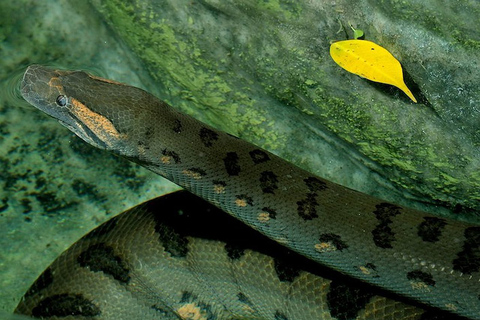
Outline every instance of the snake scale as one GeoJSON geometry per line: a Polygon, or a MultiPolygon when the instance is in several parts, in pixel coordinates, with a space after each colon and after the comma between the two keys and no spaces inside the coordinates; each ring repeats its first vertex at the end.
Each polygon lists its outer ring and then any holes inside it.
{"type": "MultiPolygon", "coordinates": [[[[252,144],[213,128],[179,112],[143,90],[109,80],[98,78],[81,71],[64,71],[32,64],[26,71],[21,86],[22,96],[31,104],[53,117],[85,141],[96,147],[109,150],[165,177],[238,219],[267,237],[316,263],[425,305],[472,319],[480,319],[480,227],[462,222],[441,218],[380,200],[315,176],[252,144]]],[[[283,294],[277,270],[277,279],[265,275],[266,284],[256,283],[266,291],[260,296],[236,290],[236,298],[228,298],[230,284],[223,282],[225,294],[213,285],[209,286],[220,301],[208,303],[198,297],[210,290],[204,288],[177,298],[177,302],[203,309],[200,313],[191,312],[184,315],[170,303],[163,305],[150,302],[150,308],[164,314],[166,319],[233,319],[250,318],[283,320],[328,318],[349,319],[358,315],[341,316],[326,312],[333,307],[328,304],[323,315],[307,304],[313,291],[320,296],[329,287],[315,282],[295,283],[300,288],[286,290],[295,296],[296,289],[306,295],[301,309],[311,310],[310,316],[295,313],[287,302],[268,303],[283,294]],[[234,312],[243,302],[247,314],[234,312]],[[225,314],[206,312],[219,309],[230,311],[225,314]]],[[[132,300],[121,302],[126,306],[161,293],[150,292],[152,278],[148,278],[126,295],[132,300]]],[[[65,283],[64,290],[88,289],[95,276],[89,273],[75,283],[65,283]]],[[[107,256],[128,247],[125,241],[118,240],[102,251],[107,256]]],[[[148,250],[151,244],[147,241],[134,256],[158,263],[148,250]]],[[[120,285],[106,281],[100,299],[108,300],[108,292],[115,296],[114,287],[120,285]]],[[[128,239],[137,223],[130,221],[122,230],[124,239],[128,239]]],[[[80,270],[60,270],[54,274],[71,274],[80,276],[80,270]]],[[[127,271],[117,282],[133,281],[127,271]]],[[[129,264],[115,255],[116,265],[129,264]]],[[[181,284],[186,288],[193,285],[179,277],[181,284]]],[[[82,302],[97,308],[96,300],[82,302]]],[[[211,253],[210,261],[223,255],[211,253]]],[[[148,319],[144,315],[125,319],[148,319]]],[[[378,315],[366,319],[380,319],[378,315]]],[[[291,284],[299,277],[297,272],[291,284]]],[[[254,279],[253,273],[245,276],[254,279]]],[[[100,268],[106,277],[108,272],[100,268]]]]}

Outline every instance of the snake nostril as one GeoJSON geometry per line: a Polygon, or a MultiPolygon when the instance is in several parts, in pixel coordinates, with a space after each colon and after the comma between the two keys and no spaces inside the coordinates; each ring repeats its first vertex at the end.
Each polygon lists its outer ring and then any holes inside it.
{"type": "Polygon", "coordinates": [[[65,106],[67,103],[67,97],[64,95],[59,95],[56,99],[56,104],[60,106],[65,106]]]}

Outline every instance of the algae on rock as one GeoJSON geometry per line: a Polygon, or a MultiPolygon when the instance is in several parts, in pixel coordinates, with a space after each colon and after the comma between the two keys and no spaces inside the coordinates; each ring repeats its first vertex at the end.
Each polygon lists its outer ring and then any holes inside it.
{"type": "Polygon", "coordinates": [[[439,5],[437,1],[356,1],[354,9],[349,1],[296,1],[284,0],[244,1],[220,0],[182,1],[174,0],[150,1],[91,0],[106,20],[144,62],[152,76],[166,88],[161,97],[199,119],[267,148],[314,172],[329,177],[328,171],[321,171],[324,164],[305,159],[318,152],[314,149],[317,130],[326,130],[336,136],[335,143],[347,144],[359,152],[364,163],[399,186],[434,203],[450,203],[450,207],[480,209],[479,145],[480,71],[479,38],[475,22],[480,14],[480,3],[475,1],[439,5]],[[414,95],[420,95],[419,104],[414,104],[398,90],[384,87],[342,72],[328,56],[330,41],[346,39],[345,33],[339,31],[339,21],[362,27],[369,39],[383,46],[399,59],[415,85],[414,95]]]}

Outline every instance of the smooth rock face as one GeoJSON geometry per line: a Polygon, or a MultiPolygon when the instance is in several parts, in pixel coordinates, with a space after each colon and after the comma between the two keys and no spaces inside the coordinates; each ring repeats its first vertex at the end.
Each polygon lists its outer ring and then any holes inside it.
{"type": "MultiPolygon", "coordinates": [[[[348,1],[290,1],[284,0],[256,1],[136,1],[130,4],[116,0],[96,0],[92,2],[114,29],[144,61],[152,75],[170,91],[172,103],[182,108],[193,101],[199,109],[193,112],[197,117],[277,152],[306,167],[330,178],[338,176],[320,168],[336,168],[310,158],[319,152],[318,131],[330,132],[333,143],[357,149],[350,154],[397,185],[437,203],[447,202],[461,213],[479,208],[480,177],[478,173],[480,133],[476,125],[479,118],[480,42],[475,23],[480,13],[480,4],[476,1],[466,1],[462,5],[431,1],[410,1],[406,4],[395,1],[357,1],[354,6],[348,1]],[[353,36],[348,23],[365,31],[367,39],[380,44],[400,60],[406,73],[407,83],[420,103],[414,104],[396,88],[370,82],[341,70],[328,55],[330,42],[353,36]],[[200,112],[204,108],[216,110],[205,115],[200,112]]],[[[336,181],[356,186],[352,173],[336,181]]]]}

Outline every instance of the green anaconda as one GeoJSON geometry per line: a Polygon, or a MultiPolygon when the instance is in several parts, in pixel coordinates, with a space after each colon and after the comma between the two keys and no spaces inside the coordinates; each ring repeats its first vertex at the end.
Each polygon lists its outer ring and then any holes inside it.
{"type": "MultiPolygon", "coordinates": [[[[81,71],[61,71],[35,65],[29,67],[25,73],[21,87],[23,97],[34,106],[53,117],[88,143],[127,158],[174,182],[226,212],[278,243],[317,263],[352,277],[429,306],[445,310],[473,319],[480,319],[480,227],[435,216],[383,201],[336,184],[311,174],[254,145],[211,127],[179,112],[143,90],[123,84],[91,76],[81,71]]],[[[263,319],[307,319],[290,314],[279,306],[279,310],[263,315],[263,319]]],[[[257,297],[243,294],[239,299],[258,305],[271,300],[266,296],[257,297]]],[[[142,291],[144,284],[128,296],[134,300],[149,293],[142,291]]],[[[310,283],[301,290],[323,290],[310,283]]],[[[88,286],[87,281],[71,285],[72,293],[76,286],[88,286]]],[[[123,242],[112,243],[116,250],[122,250],[123,242]]],[[[112,288],[106,282],[105,299],[112,288]]],[[[276,295],[273,284],[266,292],[276,295]]],[[[139,250],[138,256],[147,255],[146,251],[139,250]]],[[[321,318],[320,314],[311,313],[313,318],[321,318]]],[[[214,259],[218,256],[213,252],[210,259],[214,259]]],[[[123,231],[127,239],[128,228],[123,231]]],[[[160,313],[165,307],[158,307],[160,313]]]]}
{"type": "Polygon", "coordinates": [[[203,200],[185,191],[178,191],[139,205],[110,220],[80,240],[63,254],[45,271],[28,291],[15,311],[35,317],[74,315],[97,319],[180,319],[247,319],[372,319],[438,319],[433,311],[425,313],[421,309],[374,294],[375,288],[352,285],[352,281],[341,277],[271,240],[203,200]]]}

